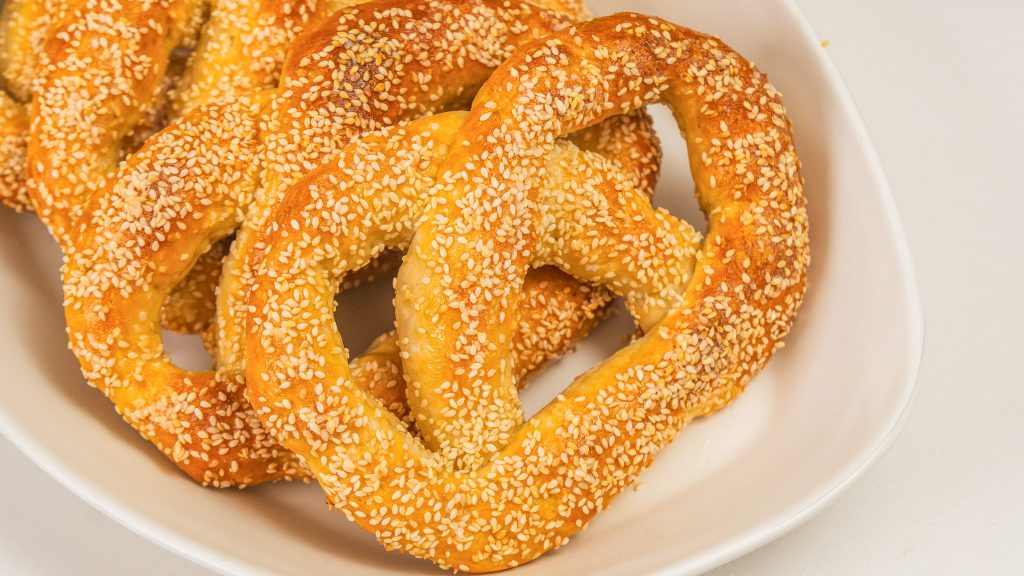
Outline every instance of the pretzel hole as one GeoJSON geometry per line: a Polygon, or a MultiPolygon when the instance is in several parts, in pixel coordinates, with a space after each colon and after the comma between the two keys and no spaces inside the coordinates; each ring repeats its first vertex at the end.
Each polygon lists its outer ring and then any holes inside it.
{"type": "Polygon", "coordinates": [[[221,267],[235,236],[231,235],[213,244],[196,262],[183,280],[176,285],[162,306],[162,336],[165,352],[174,364],[184,369],[199,371],[213,369],[213,361],[210,351],[216,337],[211,326],[216,309],[216,288],[220,278],[221,267]]]}
{"type": "Polygon", "coordinates": [[[162,334],[165,353],[175,365],[185,370],[194,371],[204,371],[213,369],[213,359],[205,347],[202,335],[195,333],[189,334],[174,332],[164,328],[162,334]]]}
{"type": "Polygon", "coordinates": [[[675,160],[662,162],[660,175],[652,201],[653,206],[664,208],[676,217],[687,222],[704,235],[707,231],[707,220],[696,200],[694,183],[688,162],[680,160],[687,158],[687,145],[669,108],[661,103],[646,107],[653,119],[656,132],[661,143],[663,158],[675,160]]]}
{"type": "MultiPolygon", "coordinates": [[[[346,346],[353,357],[365,351],[378,336],[395,328],[394,295],[394,277],[398,270],[395,266],[389,268],[370,271],[364,269],[356,271],[343,280],[341,286],[335,297],[335,320],[346,346]]],[[[381,258],[392,258],[388,253],[381,258]]],[[[396,264],[400,258],[395,257],[396,264]]]]}
{"type": "Polygon", "coordinates": [[[566,383],[574,381],[579,375],[581,366],[596,366],[629,343],[637,333],[636,325],[621,299],[616,299],[611,307],[607,318],[598,323],[578,344],[575,349],[547,365],[532,377],[527,387],[520,390],[519,395],[524,412],[524,418],[528,420],[548,404],[559,394],[565,391],[566,383]]]}

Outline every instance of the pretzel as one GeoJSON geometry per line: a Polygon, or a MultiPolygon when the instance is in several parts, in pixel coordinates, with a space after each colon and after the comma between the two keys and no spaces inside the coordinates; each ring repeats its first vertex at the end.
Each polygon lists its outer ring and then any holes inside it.
{"type": "MultiPolygon", "coordinates": [[[[511,4],[501,0],[460,0],[449,2],[384,2],[348,9],[315,26],[297,39],[280,89],[195,108],[152,139],[121,166],[112,186],[90,198],[74,250],[69,251],[65,271],[65,307],[71,345],[89,382],[107,393],[122,415],[195,480],[214,486],[242,486],[305,474],[297,459],[269,438],[244,398],[240,367],[221,358],[238,353],[218,340],[216,370],[190,373],[174,366],[162,351],[158,312],[171,287],[178,283],[208,248],[234,232],[257,193],[270,115],[310,101],[293,89],[294,79],[322,74],[325,62],[344,71],[360,64],[387,76],[392,88],[385,94],[371,86],[337,86],[337,93],[324,95],[326,107],[348,102],[367,106],[333,127],[337,139],[346,141],[374,125],[400,122],[431,108],[457,104],[516,46],[568,21],[527,4],[511,4]],[[422,61],[395,68],[379,68],[361,59],[367,46],[380,53],[385,42],[398,62],[405,59],[404,49],[438,56],[438,61],[422,61]],[[326,48],[345,36],[353,42],[350,53],[334,53],[325,61],[303,55],[311,43],[326,48]],[[405,106],[382,106],[403,92],[411,95],[405,106]],[[446,87],[440,99],[431,86],[446,87]]],[[[562,274],[550,275],[534,284],[539,292],[529,303],[542,314],[535,321],[523,316],[530,349],[516,365],[522,374],[563,352],[591,326],[608,298],[603,292],[586,290],[562,274]]],[[[657,150],[650,139],[649,122],[643,115],[616,120],[607,126],[622,124],[631,138],[618,140],[588,136],[620,160],[641,188],[653,184],[657,150]]],[[[390,403],[402,405],[400,362],[384,339],[364,363],[367,385],[390,403]]],[[[218,308],[218,327],[225,312],[218,308]]]]}
{"type": "MultiPolygon", "coordinates": [[[[284,190],[311,166],[321,162],[352,134],[351,126],[370,131],[391,124],[390,114],[394,111],[421,109],[423,113],[443,109],[445,101],[459,102],[463,97],[464,86],[476,84],[463,79],[481,73],[470,64],[453,74],[453,79],[439,83],[434,93],[412,91],[388,81],[379,81],[380,103],[372,101],[356,110],[346,109],[326,118],[313,110],[336,97],[331,92],[333,78],[316,67],[309,67],[313,71],[284,78],[281,88],[290,94],[289,99],[275,102],[266,137],[267,157],[254,207],[247,216],[225,263],[218,294],[218,310],[224,311],[217,322],[217,365],[244,370],[243,347],[246,310],[245,293],[255,279],[246,259],[237,255],[250,251],[255,234],[265,227],[266,216],[277,203],[284,190]]],[[[400,44],[416,45],[422,42],[417,36],[430,37],[434,32],[416,28],[418,21],[440,21],[445,13],[457,14],[466,7],[505,10],[518,4],[458,2],[449,5],[432,2],[377,2],[349,13],[352,21],[364,20],[371,29],[396,16],[409,23],[400,44]]],[[[402,69],[407,65],[389,53],[388,38],[345,36],[344,41],[354,58],[377,58],[382,69],[402,69]]],[[[310,62],[328,62],[343,40],[310,33],[297,41],[292,59],[310,62]]],[[[459,56],[461,50],[470,55],[487,48],[489,37],[504,32],[502,26],[481,31],[485,36],[458,50],[459,36],[452,40],[443,37],[432,51],[425,50],[419,58],[439,60],[442,64],[459,56]]],[[[642,146],[632,152],[639,155],[644,178],[656,174],[649,151],[642,146]]],[[[432,421],[417,421],[428,445],[435,446],[444,439],[432,433],[432,421]]],[[[548,28],[565,25],[565,18],[544,23],[551,18],[538,13],[537,23],[521,29],[533,30],[541,24],[548,28]]],[[[346,77],[351,86],[360,86],[370,74],[361,72],[346,77]]],[[[448,455],[457,460],[465,444],[451,445],[448,455]]],[[[425,73],[437,75],[437,71],[429,69],[425,73]]],[[[470,26],[476,25],[475,18],[468,21],[470,26]]],[[[480,66],[486,66],[488,60],[482,59],[480,66]]],[[[486,425],[480,421],[472,427],[486,425]]]]}
{"type": "MultiPolygon", "coordinates": [[[[387,0],[357,6],[338,14],[339,22],[315,26],[295,41],[279,91],[282,97],[273,101],[262,139],[266,149],[253,206],[245,218],[225,262],[218,291],[218,313],[215,363],[226,370],[244,371],[245,295],[254,278],[244,255],[288,185],[307,173],[356,135],[445,108],[459,107],[497,64],[521,41],[569,24],[562,11],[576,18],[586,12],[579,0],[545,0],[544,5],[560,10],[558,14],[536,9],[534,3],[462,0],[448,2],[387,0]],[[463,29],[450,27],[453,18],[463,25],[463,29]],[[437,30],[425,29],[424,24],[442,27],[437,30]]],[[[619,152],[635,156],[630,160],[639,178],[652,188],[657,176],[657,153],[649,127],[632,123],[604,125],[603,130],[618,130],[603,136],[602,146],[620,145],[619,152]],[[614,141],[633,130],[643,130],[642,134],[614,141]]]]}
{"type": "MultiPolygon", "coordinates": [[[[450,354],[467,354],[488,385],[503,390],[510,380],[500,357],[507,347],[511,314],[525,268],[549,260],[587,277],[607,269],[611,288],[648,272],[654,282],[678,275],[677,291],[653,291],[634,308],[649,325],[646,335],[577,379],[474,470],[455,471],[448,460],[426,449],[382,406],[354,383],[341,338],[330,314],[334,278],[390,232],[379,217],[361,207],[349,190],[294,188],[276,210],[250,257],[259,272],[249,297],[248,380],[250,402],[270,431],[309,464],[330,502],[385,545],[460,571],[487,572],[520,565],[565,542],[628,485],[689,420],[722,405],[738,394],[780,345],[802,300],[809,257],[805,202],[788,120],[778,94],[757,69],[719,40],[651,17],[621,14],[584,23],[526,46],[502,64],[482,88],[443,162],[439,200],[416,232],[400,276],[397,298],[406,368],[416,380],[422,363],[459,377],[460,392],[471,376],[459,374],[450,354]],[[562,240],[605,229],[592,205],[568,206],[577,233],[542,216],[552,202],[539,182],[572,174],[549,160],[558,150],[582,158],[555,138],[606,118],[657,101],[668,103],[686,137],[699,202],[710,226],[687,281],[686,251],[664,256],[652,251],[639,260],[598,260],[593,270],[577,259],[595,244],[562,240]],[[454,335],[443,319],[462,316],[462,332],[454,335]],[[300,219],[316,226],[294,230],[288,223],[300,219]],[[451,309],[435,305],[444,290],[451,309]]],[[[622,187],[623,199],[651,229],[647,238],[617,236],[599,252],[643,253],[643,246],[654,246],[655,230],[671,231],[671,220],[643,207],[643,197],[622,187]]],[[[395,194],[402,177],[353,155],[334,169],[338,174],[365,173],[358,188],[378,188],[377,200],[395,194]]],[[[410,156],[438,153],[410,144],[410,156]]]]}

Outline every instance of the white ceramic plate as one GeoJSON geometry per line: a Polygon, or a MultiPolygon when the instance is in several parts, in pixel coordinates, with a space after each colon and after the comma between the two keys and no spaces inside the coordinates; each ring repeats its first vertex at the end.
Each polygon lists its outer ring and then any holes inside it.
{"type": "MultiPolygon", "coordinates": [[[[782,92],[793,119],[811,212],[813,260],[809,293],[788,345],[730,408],[685,430],[643,477],[639,489],[626,492],[569,545],[517,570],[516,574],[692,574],[714,567],[769,541],[807,519],[874,462],[896,434],[911,396],[922,346],[922,319],[907,251],[887,185],[865,131],[819,40],[793,4],[784,0],[634,0],[621,6],[718,34],[765,70],[782,92]]],[[[0,429],[26,454],[76,494],[145,537],[219,571],[235,574],[353,574],[438,573],[430,564],[384,550],[340,514],[327,511],[316,485],[280,484],[239,492],[202,489],[194,485],[118,418],[104,397],[84,385],[74,358],[66,351],[56,249],[32,217],[0,213],[0,299],[5,317],[0,324],[3,376],[0,386],[0,429]]],[[[629,328],[622,314],[605,324],[574,354],[547,372],[524,396],[528,409],[536,410],[573,376],[622,345],[629,328]]],[[[680,137],[664,110],[656,110],[667,158],[658,201],[698,223],[680,137]]],[[[389,293],[379,285],[347,297],[358,306],[344,306],[346,340],[355,350],[390,323],[389,293]]],[[[186,362],[194,342],[172,341],[169,345],[186,362]]],[[[612,12],[615,1],[594,2],[598,13],[612,12]]]]}

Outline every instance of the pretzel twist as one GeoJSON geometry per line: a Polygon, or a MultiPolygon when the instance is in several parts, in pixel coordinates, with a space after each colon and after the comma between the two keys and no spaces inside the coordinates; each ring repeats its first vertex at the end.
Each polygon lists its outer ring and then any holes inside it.
{"type": "Polygon", "coordinates": [[[218,324],[218,364],[242,369],[246,311],[245,294],[253,279],[244,257],[269,213],[288,186],[350,141],[352,137],[422,115],[466,105],[485,78],[518,44],[570,23],[570,18],[521,2],[412,0],[386,0],[358,6],[339,14],[340,22],[316,27],[296,40],[286,66],[290,72],[282,78],[280,93],[268,118],[264,136],[266,151],[254,206],[242,226],[225,263],[218,294],[217,309],[225,312],[218,324]],[[462,29],[450,26],[453,21],[461,23],[462,29]]]}
{"type": "MultiPolygon", "coordinates": [[[[385,76],[392,89],[385,93],[371,84],[329,84],[334,92],[321,94],[323,110],[309,109],[309,116],[340,119],[326,133],[344,143],[371,127],[399,122],[429,109],[456,104],[485,79],[495,65],[523,41],[537,38],[565,20],[527,4],[511,4],[495,0],[458,0],[453,2],[383,3],[343,11],[300,36],[280,89],[196,108],[156,136],[121,166],[114,184],[89,200],[80,239],[65,266],[65,306],[71,344],[90,382],[105,391],[124,417],[197,481],[216,486],[244,485],[305,474],[297,459],[270,439],[245,400],[239,365],[221,359],[238,353],[218,340],[216,370],[192,373],[175,367],[163,353],[157,315],[169,292],[210,247],[235,231],[259,193],[260,173],[268,171],[264,157],[270,132],[289,105],[313,106],[293,89],[299,78],[317,79],[330,65],[361,78],[360,65],[385,76]],[[432,55],[403,66],[384,68],[364,50],[368,46],[403,63],[408,55],[432,55]],[[351,52],[339,51],[341,37],[352,40],[351,52]],[[348,105],[350,115],[333,116],[336,107],[348,105]],[[394,103],[396,94],[409,94],[406,106],[394,103]],[[330,58],[317,58],[318,51],[301,48],[313,44],[330,58]]],[[[517,364],[521,375],[567,349],[591,324],[608,297],[599,291],[574,292],[579,284],[563,275],[550,272],[532,284],[538,294],[526,300],[525,313],[542,313],[534,322],[524,315],[524,341],[533,344],[517,364]]],[[[614,154],[624,151],[623,166],[632,166],[638,187],[653,182],[657,149],[651,140],[648,120],[642,115],[618,121],[629,123],[630,138],[617,141],[591,136],[614,154]]],[[[403,409],[398,355],[384,338],[362,365],[367,386],[399,410],[403,409]]],[[[313,140],[326,148],[342,146],[313,140]]]]}
{"type": "MultiPolygon", "coordinates": [[[[486,572],[520,565],[565,542],[632,482],[688,421],[731,400],[781,345],[803,296],[809,255],[805,201],[789,124],[780,97],[762,73],[719,40],[655,18],[622,14],[587,22],[527,46],[508,59],[481,89],[468,119],[447,141],[453,142],[441,165],[443,194],[417,231],[402,273],[405,366],[411,373],[421,363],[451,373],[461,360],[444,354],[461,352],[480,362],[487,386],[507,387],[510,373],[500,365],[511,327],[499,302],[515,303],[515,289],[529,264],[553,261],[584,277],[610,270],[606,283],[628,293],[647,265],[646,261],[601,260],[593,270],[576,258],[593,244],[573,245],[572,232],[542,218],[548,182],[569,172],[550,168],[550,155],[564,149],[557,137],[652,102],[668,103],[686,137],[698,198],[710,224],[688,280],[684,233],[678,236],[676,254],[645,253],[653,283],[634,309],[652,323],[646,335],[581,376],[474,470],[454,471],[450,460],[428,450],[354,381],[330,309],[335,277],[391,233],[390,222],[341,181],[337,189],[296,186],[276,211],[249,257],[260,272],[249,296],[248,385],[255,412],[277,438],[307,461],[333,504],[387,546],[460,570],[486,572]],[[446,290],[450,308],[478,323],[465,339],[447,333],[443,322],[420,334],[436,307],[430,297],[417,307],[417,278],[431,290],[446,290]],[[314,226],[297,230],[288,224],[300,218],[314,226]],[[473,349],[474,336],[486,335],[488,344],[473,349]]],[[[374,189],[373,203],[401,195],[404,174],[365,160],[374,151],[348,156],[335,170],[340,174],[362,174],[358,188],[374,189]]],[[[649,229],[645,247],[675,226],[644,206],[641,196],[620,188],[649,229]]],[[[601,231],[605,226],[586,205],[574,220],[582,233],[601,231]]],[[[440,149],[412,144],[407,156],[435,161],[440,149]]],[[[625,235],[608,248],[636,254],[625,235]]]]}

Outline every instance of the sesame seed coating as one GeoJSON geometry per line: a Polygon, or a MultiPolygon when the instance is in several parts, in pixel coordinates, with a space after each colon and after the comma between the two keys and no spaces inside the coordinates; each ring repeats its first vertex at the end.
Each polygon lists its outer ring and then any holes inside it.
{"type": "Polygon", "coordinates": [[[227,104],[208,106],[191,113],[154,137],[119,169],[114,186],[88,200],[78,242],[67,252],[64,272],[65,308],[70,343],[89,383],[101,389],[112,400],[121,415],[195,480],[213,486],[243,486],[263,481],[300,476],[305,472],[295,458],[264,431],[245,398],[245,381],[240,375],[224,371],[187,371],[174,366],[164,353],[160,328],[160,310],[171,289],[182,280],[200,256],[235,227],[254,192],[257,121],[269,95],[252,98],[243,97],[227,104]]]}
{"type": "MultiPolygon", "coordinates": [[[[45,206],[42,217],[65,247],[85,198],[110,185],[108,178],[124,156],[137,149],[164,124],[192,107],[276,85],[288,43],[312,16],[311,0],[225,0],[208,7],[205,0],[167,0],[159,2],[134,2],[83,0],[18,0],[19,18],[11,17],[12,42],[20,41],[18,53],[28,53],[7,70],[25,75],[37,65],[35,54],[42,53],[38,102],[33,108],[34,133],[28,154],[35,160],[29,168],[31,188],[45,206]],[[28,22],[56,23],[47,34],[28,34],[28,22]],[[25,45],[30,39],[37,44],[32,51],[25,45]]],[[[205,331],[213,317],[213,297],[226,245],[201,258],[194,270],[172,293],[164,309],[164,327],[181,332],[205,331]]],[[[13,152],[0,156],[0,164],[13,166],[21,157],[13,146],[29,139],[20,141],[6,137],[0,144],[0,154],[12,148],[13,152]]],[[[324,11],[342,3],[336,0],[318,2],[324,11]]],[[[11,196],[22,187],[5,186],[0,196],[11,196]]],[[[31,85],[26,79],[17,85],[31,85]]]]}
{"type": "Polygon", "coordinates": [[[388,0],[359,5],[339,12],[302,33],[293,44],[264,134],[265,146],[260,189],[226,261],[219,288],[217,308],[225,313],[218,325],[218,363],[227,366],[243,367],[242,347],[246,314],[245,295],[253,279],[244,254],[251,250],[253,239],[289,184],[310,171],[356,136],[432,112],[464,106],[491,72],[516,46],[571,23],[568,18],[526,3],[489,0],[388,0]]]}
{"type": "Polygon", "coordinates": [[[0,78],[6,91],[18,102],[25,103],[30,100],[40,52],[51,24],[64,16],[67,0],[7,0],[0,10],[0,78]]]}
{"type": "MultiPolygon", "coordinates": [[[[530,199],[512,207],[500,196],[465,198],[455,190],[463,177],[450,171],[451,159],[446,160],[441,184],[433,188],[431,195],[458,200],[435,205],[419,228],[396,283],[396,309],[400,341],[407,355],[410,405],[427,446],[456,461],[459,468],[474,469],[505,444],[524,419],[508,361],[516,319],[524,276],[534,266],[555,265],[579,279],[606,287],[622,297],[642,328],[648,329],[679,303],[691,273],[701,235],[663,210],[652,210],[647,195],[637,192],[632,181],[614,169],[604,158],[562,142],[548,150],[530,182],[530,199]],[[501,247],[504,242],[522,246],[521,232],[528,229],[537,240],[514,265],[501,247]]],[[[519,176],[479,157],[466,166],[482,166],[483,177],[473,182],[503,181],[519,176]]]]}
{"type": "MultiPolygon", "coordinates": [[[[76,250],[70,252],[65,271],[65,304],[70,341],[89,381],[112,399],[121,414],[198,482],[218,487],[239,486],[305,475],[302,466],[268,434],[246,401],[242,375],[226,370],[191,372],[176,368],[163,353],[158,323],[159,305],[208,247],[236,227],[254,193],[258,122],[269,94],[260,99],[241,99],[231,104],[211,105],[191,113],[161,133],[121,167],[112,192],[94,196],[85,212],[90,221],[76,250]]],[[[575,290],[576,282],[551,270],[533,274],[522,314],[522,357],[516,361],[521,377],[565,351],[593,324],[606,298],[587,290],[575,290]]],[[[363,380],[362,385],[401,415],[407,414],[400,360],[391,335],[386,335],[355,363],[363,380]]]]}
{"type": "MultiPolygon", "coordinates": [[[[218,322],[218,364],[242,369],[247,287],[254,281],[254,271],[240,255],[252,250],[255,235],[266,227],[267,214],[277,205],[288,184],[323,160],[353,136],[426,113],[459,106],[490,73],[522,43],[568,25],[569,20],[524,3],[481,1],[438,2],[434,1],[376,2],[338,13],[336,22],[323,22],[296,39],[267,127],[265,164],[255,206],[246,219],[226,261],[219,291],[218,309],[226,311],[227,321],[218,322]]],[[[597,126],[590,138],[595,145],[617,146],[615,156],[633,164],[647,182],[654,183],[658,153],[646,116],[638,116],[629,125],[623,120],[597,126]]],[[[449,445],[447,455],[458,459],[466,448],[479,451],[459,439],[453,441],[434,430],[436,419],[422,418],[417,422],[429,446],[449,445]]],[[[464,430],[463,438],[488,423],[484,420],[462,428],[454,422],[447,427],[464,430]]],[[[448,399],[415,396],[414,402],[449,403],[448,399]]]]}
{"type": "MultiPolygon", "coordinates": [[[[75,244],[68,249],[65,271],[65,306],[71,344],[89,381],[109,396],[123,416],[195,480],[213,486],[241,486],[304,475],[303,464],[273,440],[247,402],[239,365],[229,360],[242,354],[220,338],[212,345],[218,357],[213,371],[191,372],[175,367],[164,354],[159,331],[160,306],[211,249],[235,232],[264,186],[275,115],[282,115],[296,94],[287,79],[281,88],[199,106],[148,140],[141,150],[122,163],[115,176],[88,199],[75,244]]],[[[433,27],[416,29],[426,40],[467,46],[465,59],[406,66],[405,78],[373,59],[362,63],[393,81],[396,95],[407,90],[420,105],[403,108],[395,105],[372,112],[362,124],[341,126],[338,137],[345,142],[368,127],[412,117],[425,107],[465,100],[465,91],[475,89],[512,48],[510,44],[491,45],[493,29],[519,30],[508,42],[521,42],[544,35],[524,25],[524,15],[541,23],[563,21],[527,5],[517,8],[499,2],[474,0],[439,4],[452,19],[438,19],[432,3],[423,3],[422,14],[433,27]],[[431,99],[428,85],[437,69],[465,82],[464,87],[448,86],[451,96],[431,99]],[[488,32],[483,38],[469,38],[473,25],[488,32]]],[[[515,362],[522,376],[565,351],[592,326],[608,300],[605,292],[582,287],[564,274],[550,271],[537,274],[524,301],[522,359],[515,362]]],[[[584,135],[593,146],[614,152],[617,164],[648,192],[656,176],[657,149],[646,116],[634,115],[607,123],[609,134],[630,134],[620,140],[598,134],[584,135]]],[[[380,394],[398,411],[405,410],[400,359],[384,338],[365,361],[357,361],[367,389],[380,394]]],[[[382,37],[394,30],[374,24],[380,12],[349,9],[311,33],[328,39],[359,38],[355,25],[365,25],[382,37]]],[[[354,103],[376,102],[372,85],[361,84],[340,94],[354,103]]],[[[292,54],[296,66],[321,67],[345,61],[334,57],[319,63],[292,54]]],[[[393,43],[394,47],[412,46],[431,54],[430,45],[393,43]]],[[[345,99],[327,98],[322,106],[342,106],[345,99]]],[[[286,79],[311,72],[286,68],[286,79]]],[[[399,50],[393,55],[400,63],[405,58],[399,50]]],[[[217,325],[225,324],[221,309],[217,325]]],[[[360,70],[344,69],[358,77],[360,70]]],[[[397,19],[403,27],[411,20],[397,19]]]]}
{"type": "MultiPolygon", "coordinates": [[[[556,268],[548,266],[532,271],[525,279],[511,361],[518,386],[525,389],[531,378],[549,363],[570,351],[582,337],[606,316],[611,295],[603,290],[580,283],[556,268]]],[[[413,434],[419,434],[409,409],[406,380],[403,373],[402,354],[395,330],[380,336],[361,354],[351,361],[353,379],[390,412],[405,423],[413,434]]]]}
{"type": "MultiPolygon", "coordinates": [[[[452,144],[451,139],[465,113],[448,113],[429,117],[357,139],[329,161],[292,187],[267,224],[267,229],[295,235],[295,245],[281,251],[280,259],[291,264],[290,275],[305,276],[308,267],[327,257],[341,258],[327,282],[336,291],[339,279],[375,260],[378,254],[404,249],[436,196],[432,192],[439,163],[452,144]],[[301,223],[310,223],[318,229],[313,237],[301,223]]],[[[605,291],[582,285],[550,266],[530,273],[524,282],[511,358],[512,369],[522,378],[535,371],[552,358],[562,353],[601,316],[610,297],[605,291]]],[[[366,379],[366,362],[373,361],[382,375],[402,368],[396,334],[392,333],[379,338],[365,355],[353,362],[353,371],[366,379]],[[379,365],[383,360],[394,367],[379,365]]],[[[398,416],[405,416],[405,386],[376,396],[398,416]]],[[[564,173],[545,185],[554,191],[579,186],[584,179],[578,173],[564,173]]],[[[320,334],[320,322],[300,322],[300,329],[320,334]]],[[[609,123],[637,126],[636,117],[618,117],[609,123]]],[[[619,181],[641,182],[636,173],[620,172],[619,181]]],[[[332,292],[321,307],[333,318],[332,292]]],[[[290,325],[291,319],[274,319],[275,331],[290,325]]],[[[257,250],[252,255],[257,272],[264,253],[257,250]]],[[[610,173],[620,170],[609,161],[600,165],[610,173]]],[[[305,291],[305,284],[297,282],[299,299],[305,291]]],[[[259,238],[255,245],[265,245],[259,238]]]]}
{"type": "MultiPolygon", "coordinates": [[[[533,43],[512,54],[480,89],[469,115],[451,137],[438,173],[442,194],[434,193],[415,233],[391,224],[399,189],[419,186],[402,167],[442,153],[427,136],[407,128],[399,143],[412,149],[400,156],[354,151],[331,169],[344,176],[331,186],[296,186],[263,231],[250,260],[259,270],[249,296],[248,385],[256,414],[283,443],[305,459],[333,505],[389,547],[459,570],[485,572],[521,565],[562,544],[622,492],[691,419],[724,404],[741,391],[782,343],[802,300],[809,261],[807,219],[797,156],[780,96],[760,71],[717,39],[651,17],[621,14],[584,23],[533,43]],[[408,350],[421,327],[428,343],[441,349],[422,370],[453,370],[458,355],[470,351],[493,389],[505,388],[510,377],[503,363],[514,313],[515,289],[530,265],[553,262],[583,276],[609,266],[608,287],[648,272],[654,285],[677,283],[678,292],[656,290],[633,306],[641,321],[652,323],[644,336],[581,376],[473,470],[457,470],[449,459],[428,449],[393,415],[355,383],[330,309],[337,273],[393,235],[411,235],[412,246],[400,274],[412,296],[418,280],[432,283],[422,304],[437,304],[438,313],[465,315],[493,346],[481,344],[430,315],[399,328],[408,373],[423,349],[408,350]],[[541,184],[570,172],[551,168],[551,156],[570,151],[560,136],[653,102],[668,103],[685,135],[698,198],[710,226],[689,274],[661,270],[656,242],[669,242],[670,219],[629,202],[662,237],[624,240],[630,228],[598,252],[625,254],[633,242],[636,260],[600,260],[593,269],[578,261],[595,245],[563,239],[607,229],[596,208],[585,205],[566,231],[546,216],[548,190],[541,184]],[[364,188],[386,188],[392,195],[359,193],[364,188]],[[324,233],[338,226],[351,236],[324,233]]],[[[680,251],[666,260],[685,271],[687,228],[674,226],[680,251]]],[[[398,310],[417,312],[417,301],[398,310]]]]}
{"type": "Polygon", "coordinates": [[[121,156],[121,142],[145,116],[150,104],[158,94],[172,52],[196,25],[202,3],[197,0],[157,0],[142,2],[126,2],[122,0],[69,0],[65,16],[50,29],[41,53],[30,109],[31,124],[27,155],[27,174],[29,190],[39,216],[65,249],[72,243],[74,226],[85,200],[112,175],[121,156]]]}

